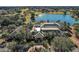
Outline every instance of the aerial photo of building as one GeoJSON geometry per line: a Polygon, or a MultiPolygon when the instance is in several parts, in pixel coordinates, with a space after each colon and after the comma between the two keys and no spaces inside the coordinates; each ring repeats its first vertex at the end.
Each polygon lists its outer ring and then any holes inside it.
{"type": "Polygon", "coordinates": [[[79,52],[79,7],[77,6],[25,6],[27,7],[22,6],[20,7],[0,7],[0,52],[79,52]]]}

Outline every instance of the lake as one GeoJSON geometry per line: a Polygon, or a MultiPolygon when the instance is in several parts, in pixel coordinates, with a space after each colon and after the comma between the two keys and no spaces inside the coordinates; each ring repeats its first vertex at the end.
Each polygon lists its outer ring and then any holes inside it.
{"type": "Polygon", "coordinates": [[[76,20],[69,15],[56,14],[41,14],[34,19],[37,21],[47,21],[51,22],[55,21],[53,22],[60,20],[60,21],[64,21],[68,23],[70,23],[70,25],[73,25],[75,21],[76,20]]]}

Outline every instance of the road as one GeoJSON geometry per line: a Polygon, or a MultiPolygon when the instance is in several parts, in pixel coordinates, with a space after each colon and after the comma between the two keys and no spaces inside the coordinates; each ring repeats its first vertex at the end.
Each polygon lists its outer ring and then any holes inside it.
{"type": "Polygon", "coordinates": [[[9,36],[14,36],[15,33],[20,31],[20,29],[21,31],[23,26],[20,26],[16,28],[9,36]]]}
{"type": "Polygon", "coordinates": [[[71,41],[75,44],[76,44],[79,49],[79,39],[77,38],[76,37],[74,27],[72,27],[72,30],[71,30],[73,34],[72,33],[72,37],[70,37],[71,41]]]}

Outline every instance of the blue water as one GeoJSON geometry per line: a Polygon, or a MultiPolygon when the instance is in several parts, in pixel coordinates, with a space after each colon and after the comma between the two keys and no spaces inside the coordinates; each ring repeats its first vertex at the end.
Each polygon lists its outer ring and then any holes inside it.
{"type": "Polygon", "coordinates": [[[58,20],[67,22],[68,23],[71,25],[73,25],[75,21],[76,20],[69,15],[56,14],[43,14],[41,15],[36,17],[35,20],[38,21],[48,21],[49,19],[50,22],[54,21],[58,21],[58,20]]]}

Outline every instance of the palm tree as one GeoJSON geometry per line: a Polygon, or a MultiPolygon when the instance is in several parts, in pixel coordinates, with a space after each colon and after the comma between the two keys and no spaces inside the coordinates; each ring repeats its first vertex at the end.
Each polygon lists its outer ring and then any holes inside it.
{"type": "Polygon", "coordinates": [[[64,15],[68,14],[67,13],[67,11],[64,11],[64,15]]]}

